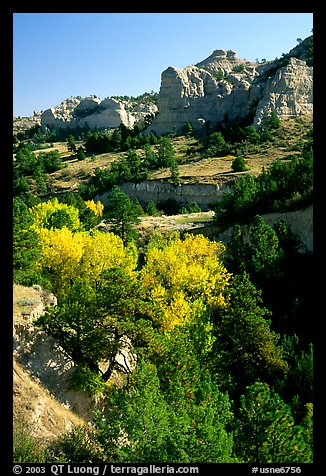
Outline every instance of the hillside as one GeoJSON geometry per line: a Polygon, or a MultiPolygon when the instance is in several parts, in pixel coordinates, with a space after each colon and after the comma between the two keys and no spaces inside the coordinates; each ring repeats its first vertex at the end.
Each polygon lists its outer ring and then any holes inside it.
{"type": "Polygon", "coordinates": [[[114,97],[105,99],[72,97],[32,118],[17,118],[14,134],[13,174],[14,182],[13,219],[13,363],[15,454],[17,464],[35,456],[23,453],[29,442],[46,451],[38,456],[45,462],[99,463],[262,463],[297,464],[313,462],[312,426],[313,418],[313,330],[310,319],[315,292],[313,279],[313,184],[312,39],[306,39],[282,58],[271,62],[251,63],[239,58],[234,51],[215,50],[205,60],[182,69],[170,67],[162,73],[160,94],[146,93],[138,98],[114,97]]]}
{"type": "MultiPolygon", "coordinates": [[[[240,173],[234,173],[231,168],[232,162],[236,155],[227,155],[216,157],[204,157],[202,147],[197,138],[184,136],[169,137],[175,152],[175,157],[179,166],[180,180],[181,184],[195,183],[200,184],[224,184],[233,180],[240,173]]],[[[297,118],[282,120],[280,128],[273,132],[273,140],[259,145],[249,145],[245,152],[241,154],[244,158],[248,167],[248,173],[258,175],[272,164],[274,160],[285,160],[294,155],[300,156],[301,144],[307,133],[312,127],[312,116],[308,115],[297,118]]],[[[93,155],[89,153],[84,160],[79,161],[74,153],[68,151],[67,142],[54,142],[52,147],[43,148],[39,151],[35,151],[35,155],[46,153],[58,150],[64,166],[59,170],[48,175],[48,181],[53,194],[60,194],[64,192],[77,191],[80,185],[87,182],[94,174],[96,169],[109,167],[113,162],[124,156],[124,152],[112,152],[93,155]]],[[[168,167],[150,171],[149,181],[169,181],[171,173],[168,167]]],[[[135,149],[142,158],[144,154],[142,149],[135,149]]],[[[84,141],[76,141],[77,147],[83,146],[84,141]]],[[[34,179],[29,179],[33,190],[34,179]]],[[[153,146],[154,151],[158,149],[153,146]]]]}

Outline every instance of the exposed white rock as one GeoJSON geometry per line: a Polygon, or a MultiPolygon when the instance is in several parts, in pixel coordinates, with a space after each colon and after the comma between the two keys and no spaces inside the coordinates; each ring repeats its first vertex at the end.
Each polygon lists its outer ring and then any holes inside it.
{"type": "MultiPolygon", "coordinates": [[[[258,127],[262,120],[274,110],[280,118],[312,113],[313,105],[313,68],[303,61],[291,56],[287,65],[275,71],[278,63],[273,61],[265,64],[251,62],[237,57],[236,51],[230,50],[226,51],[217,49],[210,56],[195,65],[191,65],[182,69],[171,66],[162,72],[158,104],[135,104],[131,101],[121,101],[111,98],[101,100],[95,97],[82,98],[69,98],[58,106],[44,111],[41,116],[41,123],[43,127],[64,128],[87,127],[102,129],[115,128],[122,124],[131,127],[144,121],[147,115],[155,116],[147,131],[162,133],[170,132],[174,130],[181,131],[186,122],[191,122],[194,129],[215,128],[217,124],[246,117],[256,107],[254,125],[258,127]]],[[[301,46],[293,49],[289,55],[300,52],[301,46]]]]}
{"type": "Polygon", "coordinates": [[[118,127],[121,123],[128,127],[132,127],[136,120],[134,116],[126,111],[123,103],[113,98],[107,98],[102,101],[98,97],[82,98],[84,99],[70,98],[62,102],[59,106],[48,109],[41,114],[41,126],[57,129],[71,127],[69,128],[83,127],[87,126],[91,129],[106,129],[118,127]]]}
{"type": "MultiPolygon", "coordinates": [[[[186,206],[193,202],[195,202],[199,204],[203,210],[207,210],[210,203],[220,200],[222,197],[226,186],[223,184],[200,184],[196,183],[192,184],[181,184],[177,186],[172,184],[156,180],[148,180],[138,183],[127,182],[120,184],[119,189],[133,199],[137,199],[141,202],[146,203],[153,201],[156,203],[170,199],[175,200],[179,205],[186,206]]],[[[101,200],[105,205],[109,198],[109,191],[95,197],[95,200],[101,200]]]]}
{"type": "Polygon", "coordinates": [[[273,76],[269,78],[265,73],[269,68],[272,72],[271,64],[263,67],[258,64],[239,59],[234,51],[215,50],[210,56],[201,62],[182,69],[171,67],[167,68],[161,75],[161,83],[158,101],[159,112],[147,130],[161,133],[170,132],[174,129],[180,130],[187,122],[191,122],[194,128],[198,129],[209,126],[214,128],[218,123],[222,123],[227,117],[230,121],[247,116],[254,106],[257,106],[254,124],[259,125],[263,118],[269,115],[273,109],[280,118],[303,114],[312,113],[313,105],[313,68],[308,66],[305,61],[294,58],[290,58],[288,65],[277,70],[273,76]]]}
{"type": "Polygon", "coordinates": [[[292,57],[289,61],[288,65],[278,70],[274,76],[268,79],[257,108],[254,124],[259,125],[265,117],[269,115],[274,109],[280,118],[291,117],[306,114],[311,114],[313,111],[313,68],[306,65],[304,61],[292,57]]]}

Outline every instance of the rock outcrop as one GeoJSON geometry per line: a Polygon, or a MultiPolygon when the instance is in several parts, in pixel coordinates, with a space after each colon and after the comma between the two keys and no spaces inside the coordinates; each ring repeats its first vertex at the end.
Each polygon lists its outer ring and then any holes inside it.
{"type": "Polygon", "coordinates": [[[81,99],[71,98],[62,102],[59,106],[48,109],[41,114],[41,126],[55,129],[64,128],[88,127],[91,129],[106,129],[118,127],[121,123],[128,127],[132,127],[136,121],[135,117],[126,111],[123,103],[113,98],[107,98],[102,101],[94,97],[81,99]]]}
{"type": "MultiPolygon", "coordinates": [[[[137,199],[144,205],[151,201],[157,203],[169,200],[173,200],[180,206],[186,206],[195,201],[204,210],[208,210],[211,203],[221,200],[226,187],[225,183],[217,184],[200,184],[196,183],[190,184],[181,184],[177,186],[166,182],[155,180],[147,180],[137,183],[125,182],[119,185],[120,190],[132,199],[137,199]]],[[[105,192],[104,194],[98,195],[94,198],[105,204],[109,200],[110,192],[105,192]]]]}
{"type": "Polygon", "coordinates": [[[182,131],[183,126],[190,122],[195,130],[214,128],[219,124],[248,117],[256,128],[274,110],[280,118],[291,117],[312,112],[313,101],[312,37],[308,37],[303,42],[281,58],[266,62],[250,62],[238,57],[235,51],[214,50],[212,54],[199,63],[181,69],[170,66],[162,73],[158,104],[132,104],[132,102],[108,98],[101,100],[94,96],[86,98],[69,98],[58,106],[44,111],[41,116],[41,126],[53,128],[65,128],[88,127],[92,129],[108,129],[118,127],[121,123],[128,127],[140,124],[149,116],[153,118],[152,122],[146,130],[161,133],[172,132],[173,130],[182,131]]]}
{"type": "Polygon", "coordinates": [[[313,111],[313,68],[307,66],[305,62],[293,57],[289,60],[288,65],[279,69],[274,76],[269,78],[266,82],[262,96],[258,104],[254,121],[254,124],[259,125],[263,119],[269,115],[273,110],[277,112],[278,116],[283,118],[292,117],[300,115],[311,114],[313,111]]]}
{"type": "Polygon", "coordinates": [[[170,67],[162,73],[161,85],[158,102],[159,112],[147,130],[161,133],[170,132],[176,127],[178,131],[189,121],[195,129],[200,129],[206,126],[214,126],[218,123],[224,121],[227,113],[229,121],[245,115],[249,114],[249,109],[255,98],[255,92],[251,90],[251,82],[247,75],[242,79],[239,74],[230,75],[228,81],[215,79],[213,74],[196,66],[189,66],[183,69],[170,67]]]}
{"type": "Polygon", "coordinates": [[[293,48],[283,63],[278,60],[264,64],[245,61],[237,57],[234,51],[215,50],[208,58],[194,65],[181,69],[174,67],[169,67],[162,73],[160,90],[158,100],[158,113],[147,130],[162,133],[170,132],[176,129],[180,131],[185,124],[190,122],[194,129],[200,130],[208,126],[215,128],[217,124],[252,115],[254,125],[258,127],[273,109],[279,117],[291,117],[303,114],[312,113],[313,105],[313,68],[304,61],[290,56],[298,51],[293,48]]]}
{"type": "Polygon", "coordinates": [[[68,128],[87,127],[90,129],[97,129],[101,130],[106,129],[117,128],[122,124],[130,128],[141,123],[149,117],[154,117],[158,110],[157,106],[153,103],[142,103],[130,101],[120,101],[114,98],[106,98],[102,100],[94,96],[85,98],[76,97],[72,97],[65,100],[57,106],[46,110],[40,114],[40,123],[43,128],[64,129],[68,128]]]}

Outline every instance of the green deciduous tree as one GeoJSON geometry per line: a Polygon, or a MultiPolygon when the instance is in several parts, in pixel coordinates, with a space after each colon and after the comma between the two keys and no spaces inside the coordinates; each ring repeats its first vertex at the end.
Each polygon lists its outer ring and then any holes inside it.
{"type": "Polygon", "coordinates": [[[247,170],[248,167],[246,165],[245,160],[243,157],[239,156],[232,161],[231,169],[235,172],[242,172],[246,170],[247,170]]]}

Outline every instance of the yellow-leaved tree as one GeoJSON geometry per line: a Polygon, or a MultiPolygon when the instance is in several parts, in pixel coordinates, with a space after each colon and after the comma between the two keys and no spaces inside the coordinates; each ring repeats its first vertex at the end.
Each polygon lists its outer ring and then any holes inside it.
{"type": "Polygon", "coordinates": [[[38,268],[43,274],[52,283],[52,288],[58,298],[64,295],[70,288],[76,278],[81,278],[92,286],[95,286],[100,277],[102,271],[114,268],[121,268],[127,275],[132,275],[135,271],[137,264],[137,251],[134,245],[124,246],[121,238],[111,233],[94,232],[92,235],[86,232],[78,232],[74,233],[64,226],[62,229],[50,229],[42,228],[38,230],[40,238],[42,252],[38,264],[38,268]]]}
{"type": "Polygon", "coordinates": [[[125,245],[120,237],[112,233],[105,233],[96,231],[86,237],[84,250],[80,265],[80,272],[93,286],[100,278],[102,271],[108,270],[114,268],[118,268],[123,269],[124,273],[130,276],[134,276],[135,270],[137,266],[138,255],[136,246],[132,243],[125,245]]]}
{"type": "Polygon", "coordinates": [[[163,311],[162,320],[159,324],[163,330],[171,330],[177,325],[182,325],[193,318],[198,308],[207,307],[211,309],[224,308],[227,304],[227,287],[231,275],[223,265],[222,258],[225,248],[223,244],[211,241],[202,235],[196,235],[186,234],[183,240],[179,234],[174,234],[165,244],[159,243],[148,248],[145,265],[141,271],[141,282],[153,300],[163,311]]]}
{"type": "Polygon", "coordinates": [[[94,200],[88,200],[86,201],[85,202],[86,206],[92,210],[96,216],[101,217],[102,217],[104,209],[104,206],[102,202],[98,200],[95,204],[94,200]]]}
{"type": "Polygon", "coordinates": [[[40,238],[41,248],[41,255],[36,268],[51,282],[52,288],[58,298],[66,292],[75,278],[80,275],[80,264],[88,238],[85,232],[80,232],[74,233],[66,227],[53,229],[41,228],[37,229],[40,238]]]}
{"type": "Polygon", "coordinates": [[[82,229],[82,225],[79,218],[79,210],[73,206],[62,203],[60,203],[56,197],[46,202],[42,202],[29,209],[34,219],[33,227],[36,231],[43,228],[52,229],[61,229],[65,227],[74,232],[78,231],[82,229]]]}

